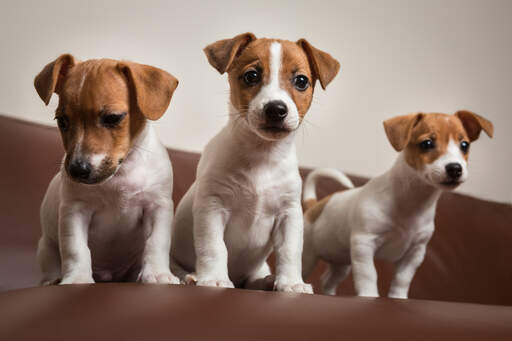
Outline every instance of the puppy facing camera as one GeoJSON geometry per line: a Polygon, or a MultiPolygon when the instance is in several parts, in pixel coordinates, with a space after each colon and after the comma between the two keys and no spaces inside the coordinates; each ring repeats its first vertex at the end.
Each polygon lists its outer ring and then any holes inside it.
{"type": "Polygon", "coordinates": [[[221,74],[227,73],[230,86],[230,121],[207,145],[199,162],[196,180],[178,206],[172,234],[171,265],[174,272],[185,281],[192,279],[197,285],[265,289],[273,278],[273,288],[280,291],[312,293],[311,285],[303,283],[301,272],[301,258],[303,239],[303,221],[300,201],[301,183],[293,138],[312,102],[313,90],[317,80],[324,89],[335,77],[339,69],[339,63],[329,54],[314,47],[304,39],[294,42],[276,39],[257,38],[250,32],[228,39],[221,40],[207,46],[204,50],[210,64],[221,74]],[[272,277],[266,261],[272,250],[276,255],[276,275],[272,277]]]}
{"type": "Polygon", "coordinates": [[[374,263],[375,258],[395,263],[396,270],[388,296],[395,298],[407,298],[410,284],[417,269],[423,261],[427,245],[434,231],[434,220],[437,201],[443,191],[455,189],[468,178],[467,165],[471,143],[475,141],[483,130],[489,137],[493,137],[493,124],[475,113],[463,110],[451,115],[435,113],[427,114],[421,113],[395,117],[384,122],[385,132],[393,148],[400,153],[392,168],[384,174],[372,179],[362,187],[355,188],[345,174],[333,169],[318,169],[311,172],[306,178],[303,197],[305,209],[305,234],[303,258],[303,274],[306,279],[320,258],[328,263],[329,267],[322,277],[322,293],[334,295],[339,284],[352,269],[356,291],[359,296],[378,297],[377,274],[374,263]],[[321,177],[330,177],[350,189],[335,193],[319,201],[316,197],[316,182],[321,177]]]}

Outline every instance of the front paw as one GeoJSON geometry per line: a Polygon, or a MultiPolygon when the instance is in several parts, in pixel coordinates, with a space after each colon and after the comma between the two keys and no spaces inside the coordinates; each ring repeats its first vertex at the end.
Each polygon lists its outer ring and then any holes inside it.
{"type": "Polygon", "coordinates": [[[153,269],[149,267],[144,267],[141,271],[138,276],[137,282],[153,284],[180,284],[180,280],[175,276],[167,269],[153,269]]]}
{"type": "Polygon", "coordinates": [[[301,281],[292,281],[280,280],[276,280],[274,284],[274,290],[276,291],[296,293],[300,293],[313,294],[313,290],[311,285],[303,282],[301,281]]]}
{"type": "Polygon", "coordinates": [[[228,288],[234,288],[234,287],[233,283],[228,279],[230,278],[224,278],[202,277],[198,277],[195,282],[197,286],[217,287],[228,288]]]}
{"type": "Polygon", "coordinates": [[[92,274],[88,273],[76,272],[68,274],[67,274],[63,276],[62,280],[60,281],[59,285],[72,284],[90,284],[95,283],[92,274]]]}

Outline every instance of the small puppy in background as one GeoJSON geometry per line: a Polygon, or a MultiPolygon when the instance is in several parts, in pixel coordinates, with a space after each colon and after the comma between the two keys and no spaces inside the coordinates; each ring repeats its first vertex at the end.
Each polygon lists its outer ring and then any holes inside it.
{"type": "Polygon", "coordinates": [[[146,283],[180,283],[169,268],[170,232],[173,214],[172,187],[172,167],[166,150],[159,142],[149,120],[158,120],[167,109],[178,82],[172,75],[155,67],[129,62],[103,59],[80,62],[67,53],[45,66],[35,79],[34,86],[46,105],[55,91],[59,96],[59,103],[55,114],[65,150],[63,164],[49,186],[41,206],[42,237],[39,242],[37,256],[43,274],[41,285],[56,284],[92,283],[96,281],[140,281],[146,283]]]}
{"type": "Polygon", "coordinates": [[[324,176],[337,180],[347,187],[353,187],[350,181],[339,171],[319,169],[310,173],[305,181],[304,192],[305,220],[305,235],[303,259],[304,279],[308,276],[319,258],[329,263],[329,268],[322,278],[322,293],[334,295],[339,284],[346,276],[352,267],[356,292],[360,296],[378,297],[377,276],[373,258],[394,262],[396,268],[388,297],[407,298],[410,284],[417,269],[424,259],[425,250],[434,230],[434,220],[437,201],[443,191],[455,189],[468,178],[467,164],[470,143],[478,138],[482,129],[492,138],[493,124],[480,116],[468,111],[459,111],[452,115],[434,113],[430,114],[421,113],[395,117],[384,122],[385,133],[394,149],[401,152],[392,168],[382,175],[372,179],[362,187],[335,193],[319,201],[316,200],[315,186],[318,178],[324,176]]]}
{"type": "Polygon", "coordinates": [[[339,63],[328,54],[315,48],[304,39],[295,42],[273,39],[258,39],[250,32],[232,38],[215,42],[204,49],[211,65],[222,74],[227,71],[230,85],[230,117],[228,123],[207,145],[201,157],[197,171],[197,178],[178,206],[174,222],[171,252],[171,268],[182,280],[203,286],[238,287],[312,293],[312,287],[302,281],[301,258],[303,239],[303,221],[301,205],[301,182],[294,143],[294,136],[311,104],[314,86],[318,79],[323,89],[333,80],[339,69],[339,63]],[[273,249],[276,253],[276,275],[274,281],[266,261],[273,249]]]}

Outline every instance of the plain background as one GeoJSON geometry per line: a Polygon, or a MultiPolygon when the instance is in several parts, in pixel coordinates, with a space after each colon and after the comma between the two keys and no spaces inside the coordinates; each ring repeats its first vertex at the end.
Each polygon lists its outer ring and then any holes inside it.
{"type": "Polygon", "coordinates": [[[160,67],[174,74],[181,81],[168,112],[155,126],[161,139],[167,146],[198,152],[227,121],[228,87],[226,77],[218,74],[207,62],[201,49],[209,43],[250,30],[258,36],[297,40],[304,37],[315,46],[332,54],[341,62],[342,71],[324,93],[317,83],[314,102],[297,137],[299,158],[302,165],[335,167],[350,173],[375,176],[389,168],[396,156],[384,134],[382,121],[390,117],[417,111],[452,113],[459,109],[469,109],[491,120],[495,126],[495,139],[483,135],[471,148],[469,180],[459,191],[497,201],[512,202],[512,133],[511,97],[512,93],[512,1],[469,0],[453,1],[226,1],[54,1],[0,1],[0,111],[13,116],[52,125],[57,95],[46,108],[33,89],[33,78],[44,66],[62,53],[69,52],[79,59],[106,57],[131,60],[160,67]]]}

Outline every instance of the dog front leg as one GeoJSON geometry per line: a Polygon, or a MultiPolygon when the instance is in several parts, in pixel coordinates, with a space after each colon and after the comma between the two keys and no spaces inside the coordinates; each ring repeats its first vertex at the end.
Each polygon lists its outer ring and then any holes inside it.
{"type": "Polygon", "coordinates": [[[59,210],[59,230],[58,230],[61,261],[62,279],[59,284],[71,284],[94,283],[92,275],[91,254],[88,245],[88,231],[91,217],[91,213],[80,204],[69,205],[61,206],[59,210]]]}
{"type": "Polygon", "coordinates": [[[227,220],[227,214],[224,208],[214,200],[210,203],[207,199],[194,214],[194,246],[196,254],[196,273],[192,276],[197,285],[202,286],[222,287],[233,288],[234,286],[229,277],[228,270],[228,255],[226,246],[224,240],[224,233],[227,220]]]}
{"type": "Polygon", "coordinates": [[[142,263],[141,270],[138,277],[138,281],[145,283],[179,284],[179,279],[171,273],[170,269],[169,260],[171,233],[171,227],[173,215],[173,203],[170,199],[168,204],[147,208],[144,213],[143,224],[146,236],[146,240],[142,257],[142,263]]]}
{"type": "Polygon", "coordinates": [[[304,283],[302,276],[303,226],[302,210],[299,204],[288,209],[279,221],[273,232],[273,243],[276,254],[276,277],[274,285],[274,289],[278,291],[305,293],[313,294],[312,285],[304,283]]]}
{"type": "Polygon", "coordinates": [[[426,250],[427,243],[422,243],[411,247],[405,255],[397,262],[394,276],[391,285],[388,297],[395,298],[407,299],[410,284],[415,274],[417,269],[423,261],[426,250]]]}
{"type": "Polygon", "coordinates": [[[378,297],[377,274],[374,262],[375,245],[373,240],[366,238],[352,238],[351,243],[351,251],[350,249],[354,283],[357,295],[367,297],[378,297]]]}

